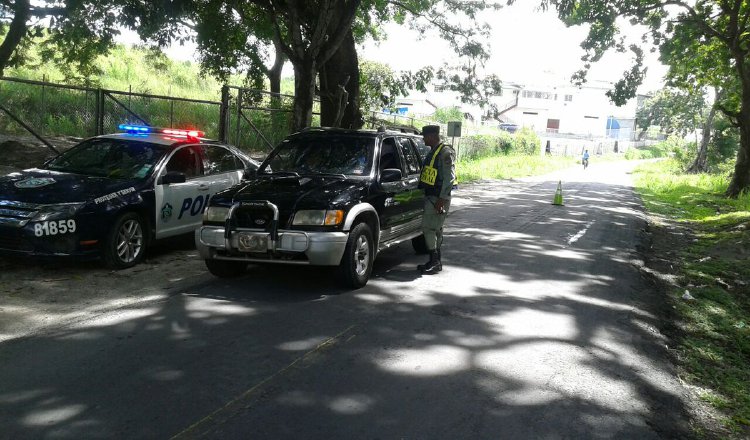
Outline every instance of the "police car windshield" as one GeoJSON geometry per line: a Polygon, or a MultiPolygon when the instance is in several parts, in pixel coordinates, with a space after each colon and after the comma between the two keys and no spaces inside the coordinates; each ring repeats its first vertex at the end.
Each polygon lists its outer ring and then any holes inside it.
{"type": "Polygon", "coordinates": [[[300,137],[285,141],[273,152],[259,171],[261,173],[270,173],[308,175],[322,174],[327,175],[362,176],[369,175],[375,142],[374,138],[350,136],[325,136],[300,137]]]}
{"type": "Polygon", "coordinates": [[[51,170],[75,173],[84,175],[123,179],[143,178],[149,175],[153,168],[166,151],[166,146],[130,140],[98,138],[85,141],[49,162],[46,168],[51,170]]]}

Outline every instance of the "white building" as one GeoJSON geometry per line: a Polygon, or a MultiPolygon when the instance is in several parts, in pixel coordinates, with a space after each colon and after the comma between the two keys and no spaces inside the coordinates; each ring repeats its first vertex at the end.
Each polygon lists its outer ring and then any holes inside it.
{"type": "Polygon", "coordinates": [[[542,137],[544,146],[549,142],[551,151],[586,148],[591,147],[593,151],[613,151],[616,141],[619,145],[618,151],[623,151],[635,140],[636,126],[636,110],[643,100],[642,96],[632,99],[623,107],[616,107],[605,94],[614,87],[613,83],[601,81],[591,81],[579,87],[571,84],[569,80],[548,75],[544,80],[534,83],[504,82],[502,95],[493,97],[492,102],[498,110],[497,114],[489,116],[487,110],[475,105],[464,104],[455,92],[446,91],[439,86],[434,86],[426,93],[417,93],[396,101],[399,112],[407,117],[427,118],[439,108],[456,106],[462,109],[467,119],[475,124],[510,127],[530,127],[542,137]]]}

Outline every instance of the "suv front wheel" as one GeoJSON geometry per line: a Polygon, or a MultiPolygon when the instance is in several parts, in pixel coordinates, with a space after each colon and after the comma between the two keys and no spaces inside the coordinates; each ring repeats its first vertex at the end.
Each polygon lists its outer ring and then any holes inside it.
{"type": "Polygon", "coordinates": [[[374,244],[372,231],[369,225],[365,223],[358,223],[350,232],[343,257],[339,267],[340,276],[342,283],[348,287],[355,288],[360,288],[367,284],[369,277],[371,273],[374,259],[374,244]]]}

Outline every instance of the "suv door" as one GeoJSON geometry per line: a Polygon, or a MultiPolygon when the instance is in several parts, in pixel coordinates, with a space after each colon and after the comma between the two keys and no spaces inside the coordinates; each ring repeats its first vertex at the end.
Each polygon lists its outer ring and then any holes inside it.
{"type": "Polygon", "coordinates": [[[408,219],[406,206],[401,204],[407,195],[408,189],[405,183],[408,178],[408,174],[404,166],[398,139],[394,136],[382,138],[378,160],[378,182],[383,193],[380,198],[383,202],[383,210],[380,216],[381,226],[381,243],[401,235],[402,226],[408,219]],[[394,182],[382,182],[381,178],[385,169],[401,169],[402,179],[394,182]]]}
{"type": "Polygon", "coordinates": [[[184,145],[174,150],[171,154],[156,180],[155,194],[156,204],[155,211],[156,239],[191,232],[201,224],[203,211],[210,197],[212,176],[206,176],[204,171],[205,153],[201,145],[184,145]],[[169,172],[183,173],[187,181],[180,183],[165,183],[161,180],[169,172]]]}
{"type": "Polygon", "coordinates": [[[400,196],[400,201],[410,227],[406,233],[421,229],[421,219],[424,207],[424,191],[418,187],[420,173],[421,171],[421,159],[415,145],[410,138],[406,137],[398,138],[398,145],[403,158],[406,170],[406,175],[404,181],[405,189],[404,193],[400,196]]]}

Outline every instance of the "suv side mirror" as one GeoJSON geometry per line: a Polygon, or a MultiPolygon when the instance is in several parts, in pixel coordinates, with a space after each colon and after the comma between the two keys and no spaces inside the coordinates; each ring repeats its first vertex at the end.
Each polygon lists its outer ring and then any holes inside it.
{"type": "Polygon", "coordinates": [[[400,181],[402,178],[402,170],[393,168],[389,168],[381,171],[380,182],[383,183],[387,183],[400,181]]]}
{"type": "Polygon", "coordinates": [[[257,169],[255,168],[249,167],[244,170],[244,172],[242,178],[246,180],[252,179],[253,178],[257,176],[257,169]]]}
{"type": "Polygon", "coordinates": [[[181,172],[175,171],[170,171],[163,176],[160,181],[161,184],[171,184],[182,183],[186,182],[186,174],[181,172]]]}

